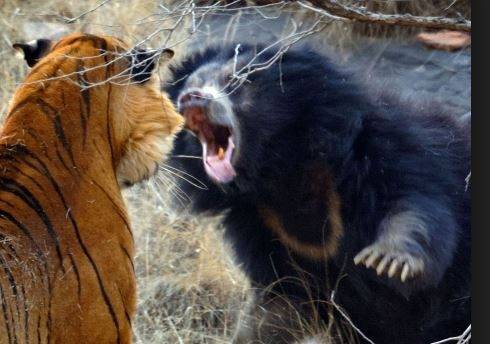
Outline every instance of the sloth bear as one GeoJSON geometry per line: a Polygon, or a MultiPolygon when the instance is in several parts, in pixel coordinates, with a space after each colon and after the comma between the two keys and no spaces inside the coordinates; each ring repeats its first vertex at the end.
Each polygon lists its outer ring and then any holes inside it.
{"type": "Polygon", "coordinates": [[[332,337],[346,343],[346,333],[340,325],[347,322],[358,327],[349,336],[377,343],[428,343],[461,334],[470,323],[470,191],[465,179],[470,171],[470,147],[468,130],[433,104],[413,104],[387,93],[369,90],[376,87],[358,80],[354,72],[339,67],[330,59],[304,47],[291,49],[270,65],[277,51],[259,46],[233,45],[212,47],[191,55],[173,68],[175,82],[165,88],[186,119],[187,131],[181,133],[174,150],[173,166],[205,182],[208,187],[204,191],[185,183],[179,186],[192,198],[192,207],[196,212],[215,213],[224,211],[224,230],[238,261],[252,282],[257,295],[235,338],[235,342],[290,343],[304,332],[304,321],[318,319],[339,325],[332,337]],[[240,79],[236,77],[239,70],[253,72],[240,79]],[[199,159],[185,159],[182,155],[203,157],[199,159]],[[249,69],[251,63],[259,69],[249,69]]]}

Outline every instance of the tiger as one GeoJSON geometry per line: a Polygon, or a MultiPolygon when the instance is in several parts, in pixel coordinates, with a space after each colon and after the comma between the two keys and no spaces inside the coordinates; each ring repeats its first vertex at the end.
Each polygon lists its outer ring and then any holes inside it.
{"type": "Polygon", "coordinates": [[[181,128],[183,120],[165,94],[160,91],[157,66],[173,57],[172,50],[133,48],[119,38],[81,33],[72,33],[55,42],[43,39],[31,43],[14,45],[32,68],[15,92],[8,106],[0,138],[0,343],[131,343],[133,334],[131,325],[136,308],[136,287],[134,263],[134,241],[121,189],[153,176],[172,148],[174,136],[181,128]]]}

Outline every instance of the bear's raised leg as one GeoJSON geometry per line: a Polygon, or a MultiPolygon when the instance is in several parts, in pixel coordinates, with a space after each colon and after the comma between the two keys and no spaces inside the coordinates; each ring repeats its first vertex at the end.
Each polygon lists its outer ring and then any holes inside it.
{"type": "Polygon", "coordinates": [[[407,284],[410,290],[414,287],[424,287],[430,285],[436,285],[440,280],[446,269],[450,264],[455,251],[457,226],[449,210],[441,202],[423,197],[415,197],[398,202],[396,205],[380,223],[377,237],[374,242],[361,250],[354,258],[354,263],[375,270],[378,275],[387,277],[397,285],[407,284]]]}

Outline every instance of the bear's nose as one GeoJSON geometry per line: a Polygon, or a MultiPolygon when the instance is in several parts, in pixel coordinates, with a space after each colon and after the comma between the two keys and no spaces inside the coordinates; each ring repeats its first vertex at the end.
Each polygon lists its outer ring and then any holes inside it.
{"type": "Polygon", "coordinates": [[[206,107],[213,98],[213,96],[209,94],[205,93],[200,90],[193,89],[195,90],[190,90],[181,94],[178,99],[177,103],[179,111],[183,111],[185,108],[192,107],[206,107]]]}

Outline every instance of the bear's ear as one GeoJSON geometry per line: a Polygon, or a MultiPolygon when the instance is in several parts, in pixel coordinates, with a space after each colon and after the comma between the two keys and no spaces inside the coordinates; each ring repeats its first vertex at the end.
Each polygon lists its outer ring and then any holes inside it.
{"type": "Polygon", "coordinates": [[[33,67],[39,60],[47,54],[51,47],[52,41],[48,39],[40,39],[25,43],[17,43],[13,44],[13,48],[23,53],[24,58],[26,61],[29,67],[33,67]]]}
{"type": "Polygon", "coordinates": [[[174,55],[173,50],[169,49],[165,49],[162,51],[153,52],[142,49],[133,49],[131,52],[131,78],[133,82],[140,83],[147,81],[155,70],[158,63],[165,62],[171,59],[174,55]]]}

